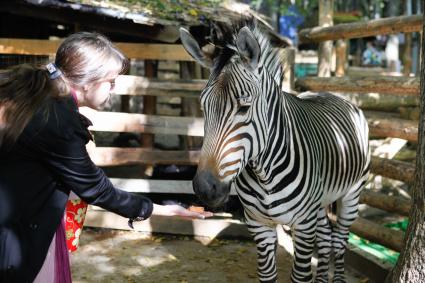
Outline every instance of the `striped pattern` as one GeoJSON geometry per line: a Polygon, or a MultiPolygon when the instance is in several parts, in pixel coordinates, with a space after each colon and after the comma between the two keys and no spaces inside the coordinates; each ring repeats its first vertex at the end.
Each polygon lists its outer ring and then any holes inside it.
{"type": "Polygon", "coordinates": [[[361,111],[346,101],[328,93],[304,93],[296,97],[280,90],[282,76],[281,57],[277,50],[270,48],[266,37],[256,28],[250,27],[262,50],[258,70],[249,70],[232,47],[232,42],[227,42],[228,51],[222,51],[218,64],[201,96],[201,104],[204,108],[205,134],[201,157],[200,170],[210,170],[219,177],[221,182],[231,184],[237,192],[244,207],[248,228],[252,233],[258,249],[258,274],[261,282],[275,282],[277,278],[275,252],[277,239],[275,227],[280,224],[291,225],[294,244],[294,264],[291,278],[292,282],[311,282],[313,278],[311,267],[311,259],[316,243],[318,248],[319,262],[316,278],[316,282],[328,282],[328,274],[330,254],[333,250],[335,262],[334,282],[344,282],[344,254],[348,236],[348,228],[357,216],[358,198],[368,176],[370,159],[368,144],[368,129],[367,122],[361,111]],[[331,228],[324,208],[337,200],[337,224],[331,228]]]}

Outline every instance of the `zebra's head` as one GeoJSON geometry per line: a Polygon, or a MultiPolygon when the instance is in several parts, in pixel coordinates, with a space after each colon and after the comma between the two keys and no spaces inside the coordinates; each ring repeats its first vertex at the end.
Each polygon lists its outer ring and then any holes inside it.
{"type": "Polygon", "coordinates": [[[231,182],[241,173],[248,163],[255,161],[264,146],[267,135],[266,131],[267,105],[265,98],[261,93],[261,47],[249,26],[239,27],[235,32],[218,31],[218,38],[214,42],[214,52],[206,53],[186,29],[180,29],[182,43],[186,50],[197,62],[211,70],[211,74],[207,84],[200,96],[200,100],[205,122],[204,131],[204,139],[197,173],[193,181],[193,188],[198,197],[211,207],[216,207],[225,203],[229,196],[231,182]]]}

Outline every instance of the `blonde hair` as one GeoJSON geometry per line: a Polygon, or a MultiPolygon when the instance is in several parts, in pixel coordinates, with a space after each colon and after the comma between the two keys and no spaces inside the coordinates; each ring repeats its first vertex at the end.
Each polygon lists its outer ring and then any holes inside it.
{"type": "Polygon", "coordinates": [[[6,144],[11,145],[15,142],[36,111],[43,109],[48,99],[61,97],[69,95],[71,85],[82,87],[102,81],[113,73],[120,74],[128,69],[128,59],[104,36],[98,33],[80,32],[71,35],[62,42],[56,53],[55,64],[63,74],[55,79],[50,79],[49,74],[45,67],[26,65],[19,65],[0,72],[0,147],[6,144]]]}

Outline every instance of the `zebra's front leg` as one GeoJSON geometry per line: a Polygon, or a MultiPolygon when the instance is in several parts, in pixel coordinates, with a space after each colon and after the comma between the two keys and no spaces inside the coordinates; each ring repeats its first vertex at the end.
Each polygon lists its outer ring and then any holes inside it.
{"type": "Polygon", "coordinates": [[[326,212],[326,208],[320,208],[318,215],[318,219],[316,237],[316,241],[318,256],[318,263],[317,270],[315,278],[315,283],[327,283],[328,281],[329,263],[330,259],[330,255],[332,247],[332,228],[329,222],[326,212]]]}
{"type": "Polygon", "coordinates": [[[277,238],[277,233],[275,227],[270,227],[255,221],[251,220],[247,220],[248,229],[252,234],[256,243],[257,251],[257,271],[260,282],[264,283],[268,283],[277,282],[276,256],[277,238]]]}
{"type": "Polygon", "coordinates": [[[293,234],[294,250],[294,262],[291,275],[291,282],[312,282],[313,278],[312,274],[311,261],[315,244],[316,228],[317,220],[317,216],[315,213],[314,216],[301,222],[294,225],[292,230],[293,234]]]}

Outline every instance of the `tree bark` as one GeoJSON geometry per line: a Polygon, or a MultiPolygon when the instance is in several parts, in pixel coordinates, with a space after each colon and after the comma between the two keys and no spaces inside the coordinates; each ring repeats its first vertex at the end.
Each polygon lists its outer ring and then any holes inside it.
{"type": "MultiPolygon", "coordinates": [[[[421,93],[420,100],[420,107],[421,111],[419,125],[419,141],[417,149],[416,165],[415,180],[412,192],[412,206],[409,217],[409,224],[406,231],[404,241],[404,247],[402,251],[395,267],[389,278],[389,282],[405,282],[414,283],[425,282],[425,196],[425,119],[425,57],[424,50],[422,50],[421,74],[420,79],[421,79],[420,86],[421,93]]],[[[422,47],[425,43],[423,37],[422,39],[422,47]]],[[[424,7],[425,2],[422,0],[422,7],[424,7]]],[[[422,29],[425,31],[425,24],[422,29]]]]}
{"type": "MultiPolygon", "coordinates": [[[[331,41],[324,41],[319,44],[318,57],[319,57],[318,72],[319,77],[331,77],[331,65],[333,42],[331,41]]],[[[333,0],[319,0],[319,26],[326,27],[333,26],[333,0]]]]}

